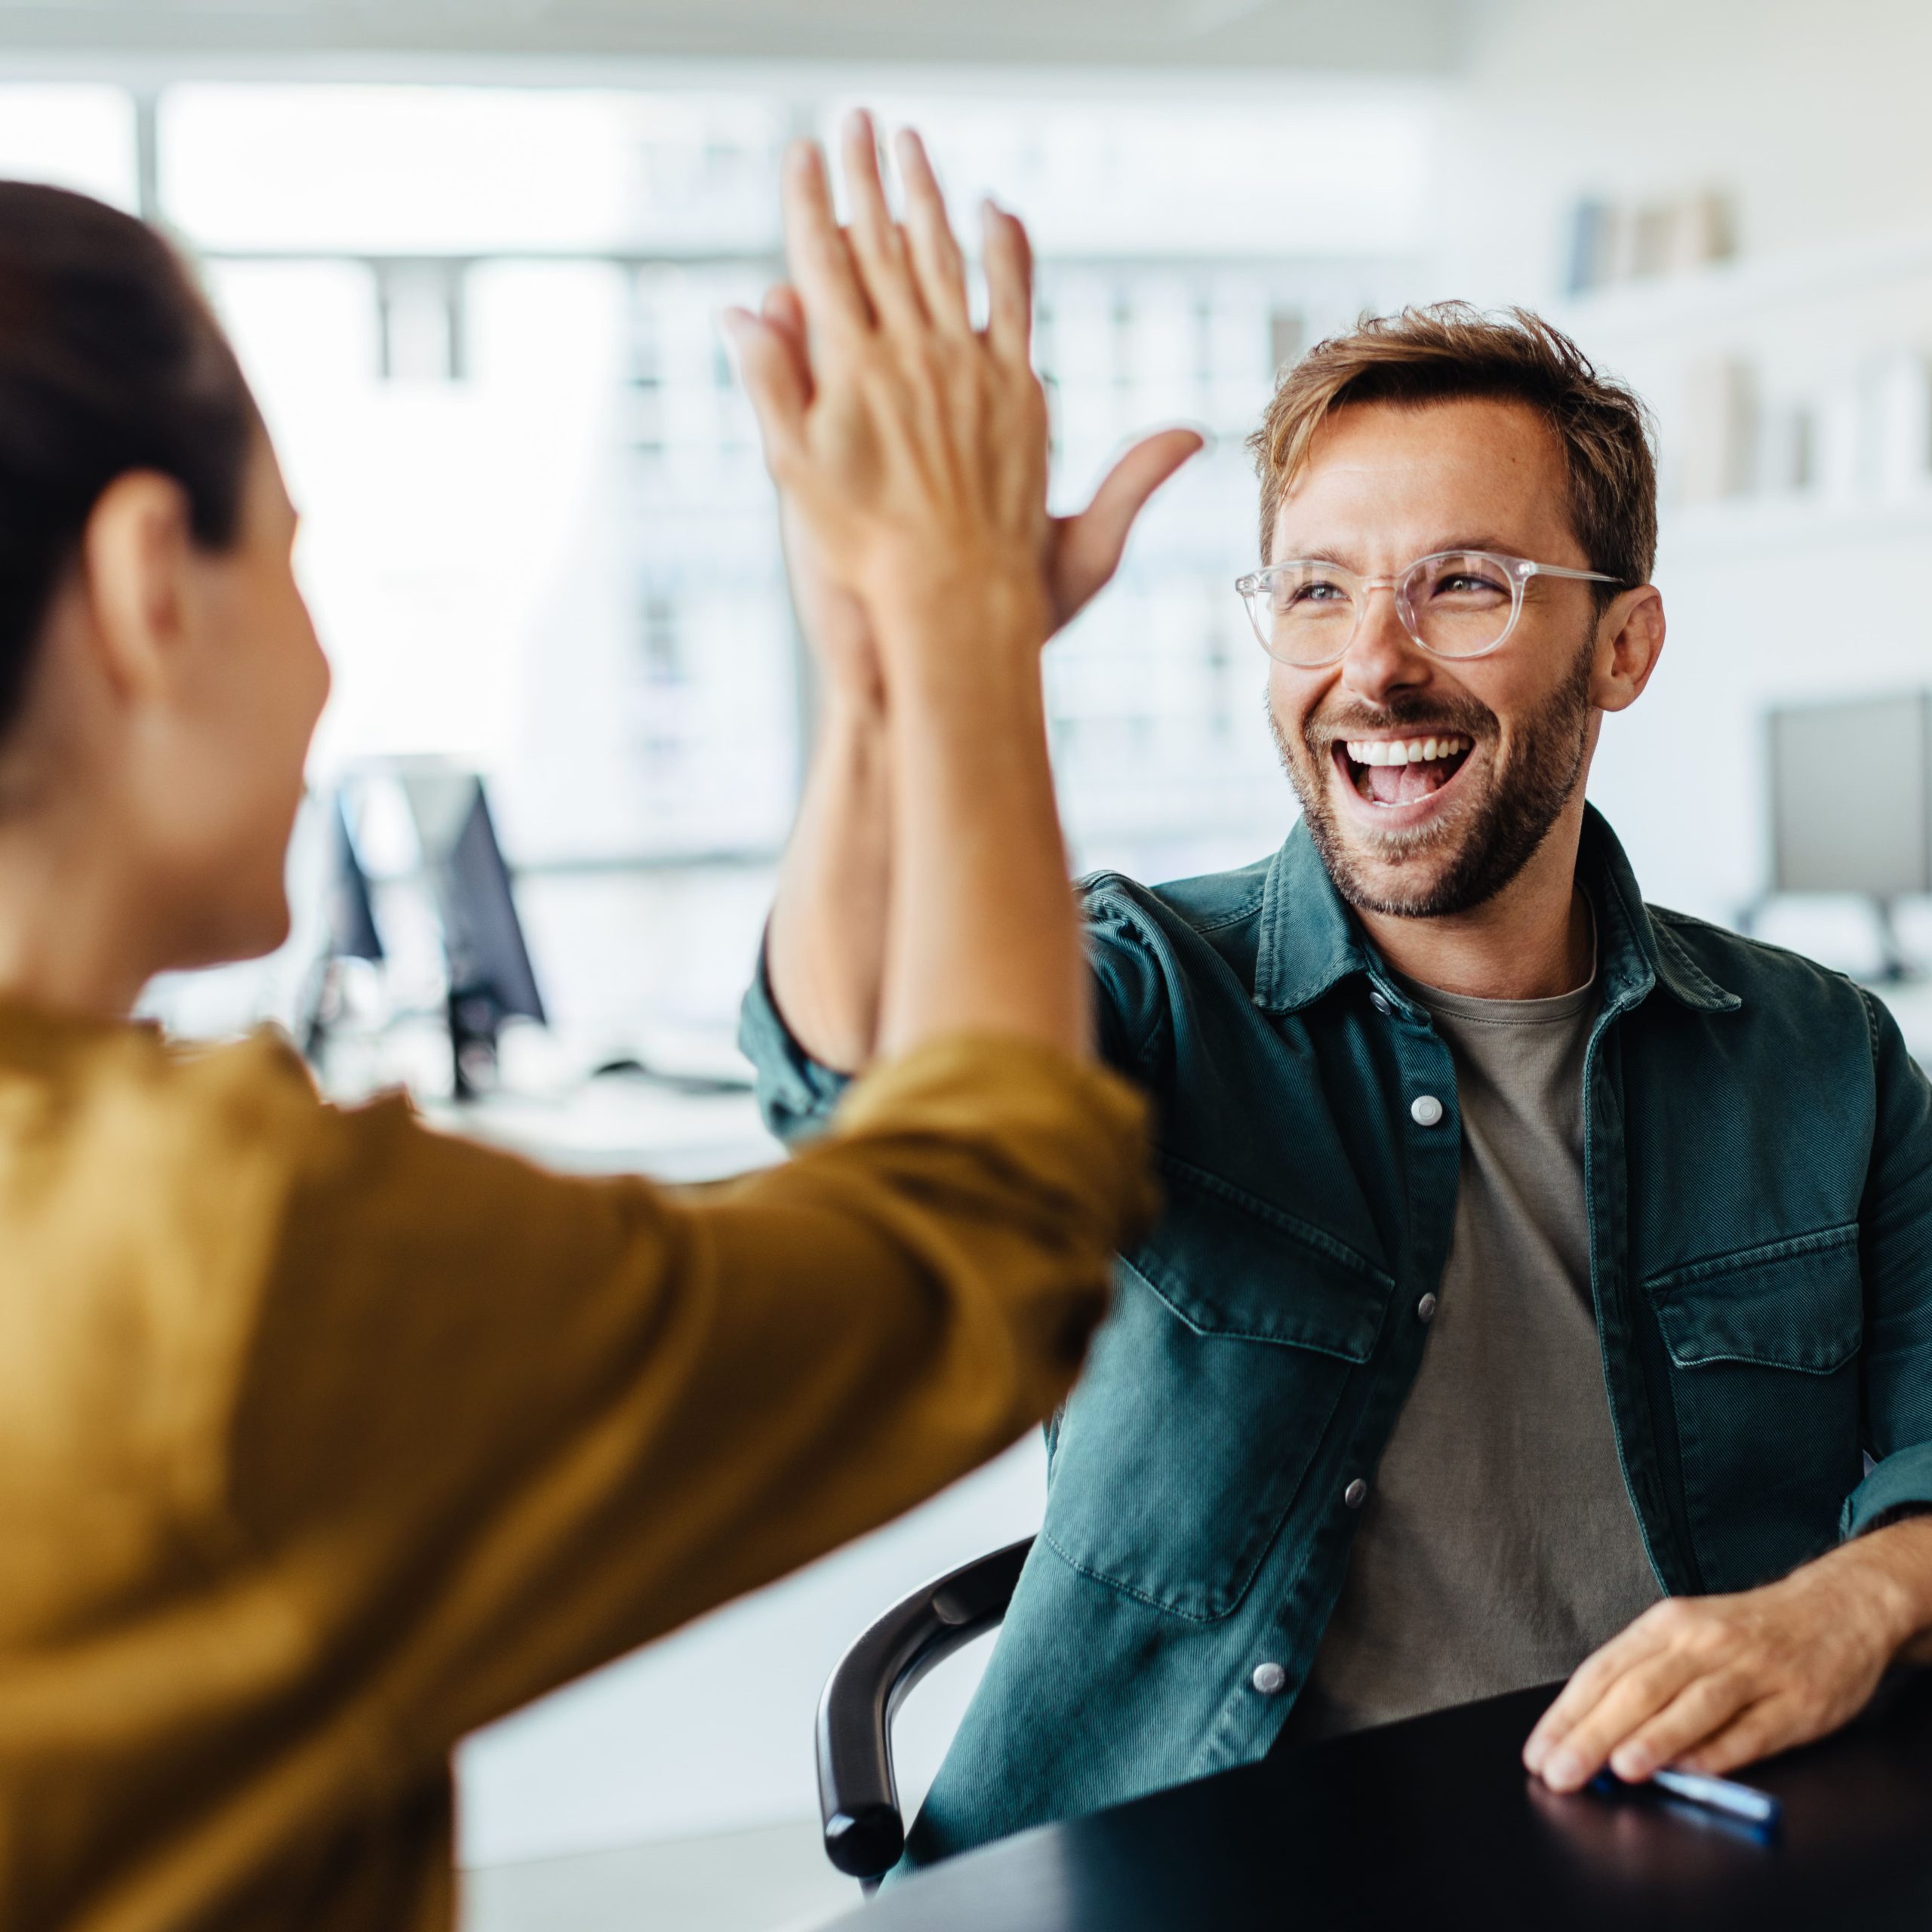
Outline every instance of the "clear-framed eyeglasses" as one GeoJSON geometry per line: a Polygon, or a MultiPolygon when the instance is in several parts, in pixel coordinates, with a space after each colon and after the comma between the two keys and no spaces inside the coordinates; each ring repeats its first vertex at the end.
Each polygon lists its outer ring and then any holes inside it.
{"type": "Polygon", "coordinates": [[[1371,592],[1386,587],[1392,592],[1399,620],[1410,637],[1423,650],[1445,660],[1466,660],[1487,655],[1505,643],[1521,618],[1527,583],[1534,576],[1609,584],[1625,581],[1603,573],[1543,564],[1484,550],[1452,550],[1424,555],[1393,576],[1363,577],[1329,561],[1303,559],[1281,561],[1241,577],[1235,583],[1263,648],[1275,660],[1302,669],[1324,666],[1343,658],[1360,629],[1371,592]]]}

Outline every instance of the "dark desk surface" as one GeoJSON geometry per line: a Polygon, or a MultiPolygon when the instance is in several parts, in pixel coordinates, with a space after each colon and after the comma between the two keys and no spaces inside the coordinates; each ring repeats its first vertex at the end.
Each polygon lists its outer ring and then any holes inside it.
{"type": "Polygon", "coordinates": [[[1527,1777],[1520,1746],[1557,1687],[1513,1694],[1337,1741],[984,1847],[887,1890],[843,1926],[858,1932],[1161,1932],[1266,1926],[1273,1932],[1380,1932],[1380,1928],[1481,1926],[1494,1932],[1709,1932],[1932,1927],[1932,1674],[1891,1688],[1860,1723],[1836,1737],[1741,1774],[1784,1800],[1784,1828],[1775,1842],[1649,1795],[1558,1797],[1527,1777]]]}

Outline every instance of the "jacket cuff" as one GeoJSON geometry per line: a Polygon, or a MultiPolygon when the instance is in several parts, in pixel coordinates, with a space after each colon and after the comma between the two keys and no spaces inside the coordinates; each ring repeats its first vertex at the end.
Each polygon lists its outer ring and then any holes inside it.
{"type": "Polygon", "coordinates": [[[1921,1442],[1900,1450],[1876,1464],[1846,1500],[1841,1519],[1841,1537],[1847,1540],[1879,1527],[1897,1512],[1932,1508],[1932,1442],[1921,1442]]]}
{"type": "Polygon", "coordinates": [[[738,1037],[740,1048],[755,1068],[758,1100],[767,1126],[780,1140],[789,1143],[822,1131],[829,1125],[851,1078],[815,1060],[791,1033],[777,1006],[769,980],[767,946],[761,942],[755,976],[741,1006],[738,1037]]]}

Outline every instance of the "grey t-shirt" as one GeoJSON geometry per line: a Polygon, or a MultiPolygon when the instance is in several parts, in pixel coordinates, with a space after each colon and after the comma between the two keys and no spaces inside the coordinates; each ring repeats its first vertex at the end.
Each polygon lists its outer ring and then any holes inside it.
{"type": "Polygon", "coordinates": [[[1599,1000],[1595,977],[1583,989],[1557,998],[1516,1001],[1471,998],[1405,982],[1409,995],[1428,1008],[1454,1057],[1463,1136],[1459,1194],[1451,1243],[1420,1370],[1369,1491],[1342,1594],[1281,1741],[1302,1743],[1561,1677],[1660,1596],[1619,1467],[1592,1304],[1583,1185],[1583,1073],[1589,1031],[1599,1000]]]}

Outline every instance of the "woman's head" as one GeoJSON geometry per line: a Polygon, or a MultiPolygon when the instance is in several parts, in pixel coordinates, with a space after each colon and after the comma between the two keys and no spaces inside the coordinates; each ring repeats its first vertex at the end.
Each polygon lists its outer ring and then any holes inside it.
{"type": "Polygon", "coordinates": [[[327,674],[290,566],[294,518],[257,411],[232,352],[180,260],[152,229],[85,198],[44,187],[0,182],[0,892],[7,851],[57,832],[97,860],[124,868],[128,936],[142,972],[249,955],[275,945],[287,930],[281,866],[310,734],[327,690],[327,674]]]}

